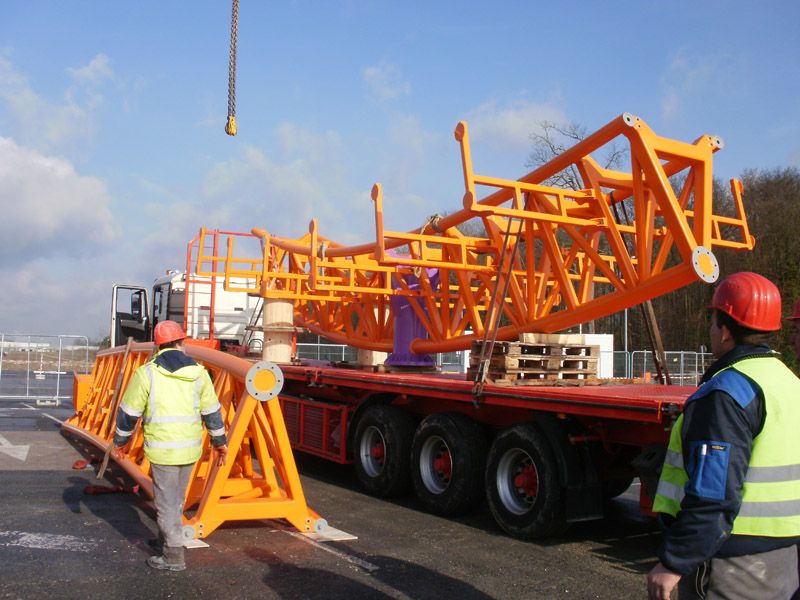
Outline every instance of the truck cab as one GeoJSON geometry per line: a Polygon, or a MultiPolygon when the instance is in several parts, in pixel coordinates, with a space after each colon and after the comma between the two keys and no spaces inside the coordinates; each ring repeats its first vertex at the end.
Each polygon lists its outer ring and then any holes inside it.
{"type": "Polygon", "coordinates": [[[119,284],[113,286],[110,331],[110,342],[112,347],[123,344],[130,336],[135,341],[151,341],[153,329],[159,321],[172,320],[181,323],[189,337],[213,342],[213,346],[222,349],[233,349],[238,346],[242,352],[261,351],[263,334],[260,330],[261,314],[261,299],[244,294],[226,291],[220,278],[191,276],[187,279],[186,272],[172,270],[155,280],[149,295],[146,287],[119,284]]]}

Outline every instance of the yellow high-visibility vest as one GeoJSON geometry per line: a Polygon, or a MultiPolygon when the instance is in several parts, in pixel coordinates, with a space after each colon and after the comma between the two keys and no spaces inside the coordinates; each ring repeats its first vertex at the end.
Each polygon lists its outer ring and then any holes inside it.
{"type": "MultiPolygon", "coordinates": [[[[797,442],[797,436],[800,431],[800,380],[776,357],[747,358],[728,367],[747,377],[761,389],[764,397],[766,416],[763,428],[753,441],[750,461],[743,489],[742,504],[733,524],[732,534],[774,537],[800,537],[800,446],[797,442]]],[[[657,490],[653,511],[674,515],[678,514],[689,478],[684,467],[684,451],[681,436],[684,415],[680,415],[672,429],[666,458],[657,490]]],[[[696,450],[698,469],[715,467],[709,462],[714,450],[704,445],[696,450]]],[[[689,400],[704,395],[702,386],[689,400]]],[[[713,383],[713,379],[703,386],[713,383]]]]}
{"type": "Polygon", "coordinates": [[[174,349],[167,349],[158,353],[153,360],[138,368],[133,376],[120,405],[120,410],[134,417],[141,417],[144,431],[144,453],[151,463],[163,465],[182,465],[194,463],[201,457],[203,431],[201,415],[207,415],[219,410],[220,406],[207,371],[201,365],[190,365],[170,372],[154,363],[155,358],[164,352],[177,351],[174,349]]]}

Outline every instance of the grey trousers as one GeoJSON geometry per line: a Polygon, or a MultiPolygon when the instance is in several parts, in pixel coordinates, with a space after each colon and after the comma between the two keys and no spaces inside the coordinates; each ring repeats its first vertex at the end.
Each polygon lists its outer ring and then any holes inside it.
{"type": "Polygon", "coordinates": [[[702,565],[697,571],[681,578],[678,587],[678,600],[789,600],[798,588],[798,570],[797,545],[763,553],[729,558],[713,558],[702,565]]]}
{"type": "Polygon", "coordinates": [[[157,513],[157,522],[161,536],[166,546],[183,547],[182,524],[183,506],[187,487],[194,464],[182,465],[161,465],[151,464],[154,494],[154,501],[157,513]]]}

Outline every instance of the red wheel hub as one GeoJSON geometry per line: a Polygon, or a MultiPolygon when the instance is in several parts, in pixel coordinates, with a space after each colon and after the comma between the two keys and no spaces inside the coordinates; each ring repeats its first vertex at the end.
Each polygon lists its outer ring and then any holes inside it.
{"type": "Polygon", "coordinates": [[[434,469],[440,474],[442,478],[449,481],[452,473],[452,465],[450,453],[446,451],[439,454],[433,463],[434,469]]]}
{"type": "Polygon", "coordinates": [[[383,461],[385,454],[385,447],[382,442],[378,442],[372,447],[371,451],[371,455],[374,459],[379,461],[383,461]]]}
{"type": "Polygon", "coordinates": [[[514,486],[519,490],[527,497],[533,497],[537,495],[538,491],[538,478],[534,466],[530,464],[522,468],[522,470],[514,477],[514,486]]]}

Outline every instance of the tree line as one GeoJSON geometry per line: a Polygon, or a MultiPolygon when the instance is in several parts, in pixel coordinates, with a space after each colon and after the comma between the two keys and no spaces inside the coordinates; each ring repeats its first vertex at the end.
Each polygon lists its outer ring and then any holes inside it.
{"type": "MultiPolygon", "coordinates": [[[[746,170],[741,177],[744,188],[744,206],[751,234],[757,239],[753,251],[736,251],[725,248],[714,248],[720,265],[720,278],[738,271],[754,271],[768,278],[778,286],[783,300],[783,317],[790,315],[794,305],[800,296],[800,171],[795,166],[768,170],[746,170]]],[[[713,294],[714,286],[698,282],[652,300],[665,349],[698,351],[703,346],[708,346],[708,320],[707,307],[713,294]]],[[[628,347],[632,349],[648,349],[650,344],[645,333],[638,311],[628,310],[628,347]]],[[[774,348],[783,353],[788,363],[794,366],[798,365],[791,342],[792,324],[784,321],[784,327],[775,337],[774,348]]],[[[616,340],[623,340],[623,314],[619,313],[598,321],[595,326],[598,332],[614,333],[616,340]]],[[[730,192],[724,183],[714,180],[714,203],[718,206],[731,203],[730,192]]],[[[617,342],[618,350],[624,344],[617,342]]]]}

